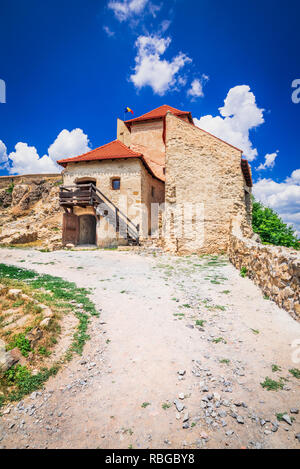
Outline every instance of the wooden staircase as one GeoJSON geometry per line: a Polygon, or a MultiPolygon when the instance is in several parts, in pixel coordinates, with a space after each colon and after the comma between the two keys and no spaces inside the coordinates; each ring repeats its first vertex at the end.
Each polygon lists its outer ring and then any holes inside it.
{"type": "Polygon", "coordinates": [[[135,225],[126,215],[92,183],[84,184],[68,186],[60,186],[59,199],[60,206],[64,208],[67,213],[70,208],[72,212],[75,206],[84,207],[92,206],[96,209],[96,214],[105,217],[115,228],[116,232],[126,239],[127,238],[129,245],[139,245],[139,225],[135,225]]]}

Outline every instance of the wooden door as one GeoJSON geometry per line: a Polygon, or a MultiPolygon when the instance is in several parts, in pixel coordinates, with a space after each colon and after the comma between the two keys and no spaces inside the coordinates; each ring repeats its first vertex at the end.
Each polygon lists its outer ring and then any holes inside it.
{"type": "Polygon", "coordinates": [[[64,213],[63,216],[63,244],[66,244],[71,243],[75,245],[77,245],[79,236],[79,218],[77,215],[69,213],[64,213]]]}

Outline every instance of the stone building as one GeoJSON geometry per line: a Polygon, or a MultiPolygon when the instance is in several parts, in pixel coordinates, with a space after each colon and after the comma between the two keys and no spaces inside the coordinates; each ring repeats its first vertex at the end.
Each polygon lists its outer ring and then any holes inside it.
{"type": "Polygon", "coordinates": [[[63,223],[63,244],[95,244],[101,247],[124,244],[136,244],[148,242],[160,243],[167,251],[183,253],[191,252],[208,253],[227,251],[232,221],[237,219],[245,235],[251,235],[251,192],[252,184],[251,171],[247,160],[242,159],[242,151],[199,128],[194,125],[191,113],[164,105],[139,117],[126,121],[117,120],[117,140],[82,155],[57,161],[65,168],[63,172],[63,185],[60,192],[60,204],[64,208],[63,223]]]}

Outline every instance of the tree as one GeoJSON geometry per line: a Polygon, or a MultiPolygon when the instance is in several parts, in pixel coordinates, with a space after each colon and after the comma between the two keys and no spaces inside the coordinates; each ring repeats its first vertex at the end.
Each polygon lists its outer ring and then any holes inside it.
{"type": "Polygon", "coordinates": [[[300,242],[293,228],[284,223],[277,213],[271,209],[258,202],[253,197],[253,204],[252,223],[253,231],[259,235],[263,243],[294,248],[295,249],[300,249],[300,242]]]}

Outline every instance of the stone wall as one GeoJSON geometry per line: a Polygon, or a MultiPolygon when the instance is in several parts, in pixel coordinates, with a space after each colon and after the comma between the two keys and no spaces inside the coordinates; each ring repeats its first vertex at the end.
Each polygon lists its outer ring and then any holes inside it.
{"type": "Polygon", "coordinates": [[[131,125],[131,130],[129,131],[123,121],[118,120],[117,129],[117,138],[133,150],[143,154],[149,165],[154,172],[154,173],[163,178],[163,169],[165,165],[165,144],[163,139],[164,127],[163,119],[159,120],[143,122],[136,122],[131,125]]]}
{"type": "Polygon", "coordinates": [[[179,236],[166,233],[165,249],[182,254],[193,252],[200,254],[205,253],[215,253],[227,250],[229,241],[230,229],[230,222],[233,217],[239,215],[243,226],[246,231],[253,233],[247,219],[247,210],[245,198],[245,183],[241,168],[241,151],[177,117],[169,112],[166,117],[166,152],[165,223],[165,228],[179,226],[182,222],[182,208],[186,207],[189,211],[188,204],[197,208],[198,214],[189,226],[185,223],[183,234],[179,236]]]}
{"type": "Polygon", "coordinates": [[[239,227],[239,222],[235,222],[231,234],[229,248],[229,256],[230,260],[236,268],[240,270],[244,267],[247,271],[246,275],[250,278],[260,287],[264,294],[277,303],[278,306],[283,308],[289,312],[294,318],[300,320],[300,252],[288,248],[265,245],[256,242],[243,236],[239,227]]]}
{"type": "Polygon", "coordinates": [[[0,189],[8,187],[11,184],[31,184],[42,179],[48,180],[53,182],[61,180],[61,175],[59,174],[31,174],[33,175],[28,175],[0,176],[0,189]]]}

